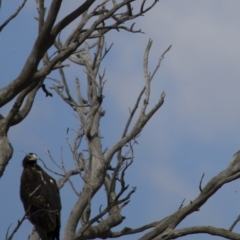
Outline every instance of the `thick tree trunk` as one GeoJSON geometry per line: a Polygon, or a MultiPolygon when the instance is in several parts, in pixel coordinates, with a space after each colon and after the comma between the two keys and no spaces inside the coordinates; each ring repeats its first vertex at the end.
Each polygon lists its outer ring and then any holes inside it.
{"type": "Polygon", "coordinates": [[[6,166],[11,158],[13,153],[13,149],[9,141],[8,140],[7,136],[1,135],[0,136],[0,176],[1,178],[3,174],[6,166]]]}

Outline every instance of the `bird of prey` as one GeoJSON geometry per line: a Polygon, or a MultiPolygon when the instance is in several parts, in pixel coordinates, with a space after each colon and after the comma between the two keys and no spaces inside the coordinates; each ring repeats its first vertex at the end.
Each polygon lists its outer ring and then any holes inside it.
{"type": "Polygon", "coordinates": [[[28,153],[25,157],[22,162],[23,170],[21,178],[20,189],[20,196],[27,216],[29,220],[35,227],[41,239],[42,240],[59,240],[60,222],[60,218],[61,204],[59,190],[57,186],[56,181],[43,170],[37,163],[37,155],[33,153],[28,153]]]}

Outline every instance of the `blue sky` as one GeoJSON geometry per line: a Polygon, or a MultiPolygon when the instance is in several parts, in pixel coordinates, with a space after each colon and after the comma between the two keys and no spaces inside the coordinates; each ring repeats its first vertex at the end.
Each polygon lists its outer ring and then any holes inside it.
{"type": "MultiPolygon", "coordinates": [[[[102,68],[107,68],[103,107],[106,111],[106,115],[102,120],[103,148],[112,146],[120,137],[127,119],[129,111],[144,83],[143,71],[142,67],[144,50],[149,38],[154,39],[150,58],[150,68],[153,70],[162,52],[172,43],[173,47],[166,56],[159,71],[153,80],[149,107],[154,106],[162,91],[166,92],[165,103],[149,122],[138,140],[139,145],[135,146],[135,159],[126,176],[127,182],[132,186],[137,186],[137,190],[128,206],[122,211],[126,219],[118,229],[125,227],[137,227],[162,218],[178,209],[183,199],[187,203],[199,194],[198,186],[202,173],[205,172],[203,185],[227,166],[234,153],[239,150],[240,134],[239,118],[240,114],[240,67],[240,32],[239,1],[207,0],[199,1],[181,0],[161,0],[154,9],[136,22],[136,26],[142,29],[146,34],[133,34],[114,31],[105,36],[109,46],[114,41],[114,46],[102,64],[102,68]]],[[[19,181],[22,170],[21,162],[26,152],[34,152],[50,166],[56,170],[45,153],[45,149],[49,149],[56,160],[60,162],[62,146],[64,162],[69,170],[74,166],[66,141],[66,128],[77,129],[78,124],[71,109],[54,94],[54,98],[45,98],[45,94],[39,90],[33,110],[24,121],[10,130],[9,137],[14,149],[14,154],[0,182],[0,239],[4,239],[8,226],[13,223],[11,230],[24,213],[19,196],[19,181]]],[[[0,87],[4,86],[18,75],[29,53],[36,35],[37,22],[33,19],[36,14],[35,1],[29,1],[20,16],[0,33],[1,54],[0,63],[0,87]]],[[[210,225],[228,228],[240,213],[240,184],[238,180],[225,186],[198,211],[188,218],[178,227],[202,225],[210,225]]],[[[62,234],[67,219],[76,197],[68,185],[61,192],[63,206],[62,221],[62,234]]],[[[1,24],[22,1],[3,1],[0,16],[1,24]]],[[[72,65],[66,72],[70,82],[79,77],[80,81],[85,81],[82,69],[72,65]]],[[[31,224],[26,221],[13,239],[26,239],[32,228],[31,224]]],[[[94,200],[94,212],[98,211],[99,206],[105,203],[104,189],[94,200]]],[[[76,5],[75,1],[65,2],[61,16],[76,5]]],[[[184,237],[181,239],[220,239],[204,235],[184,237]]],[[[82,182],[76,176],[77,189],[81,190],[82,182]]],[[[139,235],[119,238],[124,240],[137,239],[139,235]]],[[[1,108],[1,114],[5,114],[10,107],[1,108]]],[[[53,84],[49,80],[45,85],[49,86],[53,84]]],[[[50,76],[58,77],[56,72],[50,76]]],[[[240,230],[237,226],[236,231],[240,230]]]]}

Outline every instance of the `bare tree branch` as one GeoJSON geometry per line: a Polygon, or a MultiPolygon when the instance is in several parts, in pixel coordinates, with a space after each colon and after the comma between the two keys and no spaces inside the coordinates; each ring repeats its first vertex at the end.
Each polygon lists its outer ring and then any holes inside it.
{"type": "Polygon", "coordinates": [[[215,236],[223,237],[226,239],[237,240],[240,238],[240,234],[234,233],[228,230],[220,228],[216,228],[211,226],[197,226],[195,227],[191,227],[174,230],[169,229],[167,232],[156,238],[153,239],[156,240],[160,240],[175,239],[180,237],[189,235],[194,234],[203,233],[215,236]]]}
{"type": "Polygon", "coordinates": [[[185,203],[185,197],[181,203],[180,207],[179,208],[180,210],[183,206],[184,201],[185,203]]]}
{"type": "Polygon", "coordinates": [[[160,223],[158,222],[153,222],[151,223],[138,228],[134,229],[126,227],[120,231],[118,232],[112,232],[112,235],[108,237],[115,238],[122,236],[138,233],[142,232],[151,228],[157,227],[156,226],[160,223]]]}
{"type": "Polygon", "coordinates": [[[5,119],[5,131],[7,132],[10,126],[17,124],[19,122],[25,118],[29,112],[32,106],[34,99],[34,98],[39,87],[42,83],[38,84],[40,85],[33,84],[31,85],[22,92],[17,98],[12,108],[9,113],[5,119]],[[25,106],[22,111],[19,111],[23,103],[26,96],[28,96],[25,106]],[[15,117],[16,115],[16,119],[15,117]]]}
{"type": "Polygon", "coordinates": [[[52,93],[49,92],[46,88],[45,84],[42,84],[42,90],[45,92],[46,96],[46,97],[51,96],[52,97],[53,96],[52,93]]]}
{"type": "Polygon", "coordinates": [[[240,214],[233,223],[229,229],[229,231],[232,231],[233,229],[240,220],[240,214]]]}
{"type": "MultiPolygon", "coordinates": [[[[1,26],[0,24],[0,32],[2,31],[5,26],[7,26],[8,23],[16,17],[25,5],[25,4],[27,1],[28,0],[23,0],[23,2],[18,8],[15,13],[8,18],[1,26]]],[[[0,1],[0,5],[1,7],[1,3],[0,1]]]]}
{"type": "Polygon", "coordinates": [[[107,162],[110,162],[114,154],[119,150],[127,143],[131,140],[135,138],[141,131],[145,125],[152,116],[162,105],[164,103],[165,93],[163,92],[160,98],[158,103],[150,110],[148,114],[145,113],[147,105],[149,100],[150,94],[150,83],[161,63],[161,61],[166,53],[170,50],[170,47],[166,50],[164,52],[161,56],[157,66],[155,69],[153,74],[151,75],[148,74],[148,58],[150,49],[152,44],[152,40],[149,40],[149,42],[147,46],[145,51],[144,62],[144,74],[146,82],[145,86],[141,92],[140,93],[133,110],[131,113],[124,130],[122,139],[117,143],[110,149],[108,151],[105,156],[107,162]],[[132,119],[138,107],[141,98],[144,92],[145,92],[145,98],[143,102],[141,110],[140,115],[137,120],[137,121],[132,129],[128,135],[127,132],[132,119]]]}
{"type": "Polygon", "coordinates": [[[27,212],[28,214],[27,210],[23,217],[19,220],[18,221],[17,225],[16,226],[13,230],[11,234],[9,235],[11,236],[8,236],[9,232],[9,230],[12,224],[10,225],[7,231],[6,236],[6,240],[12,240],[14,235],[18,230],[22,224],[25,219],[27,219],[27,212]]]}
{"type": "Polygon", "coordinates": [[[194,211],[198,211],[205,202],[219,189],[225,184],[234,180],[240,178],[240,152],[237,152],[233,157],[230,163],[227,168],[211,179],[202,190],[198,197],[186,206],[180,209],[171,215],[167,217],[154,229],[139,239],[142,240],[146,240],[153,239],[160,235],[159,240],[165,234],[168,229],[173,229],[185,218],[194,211]]]}
{"type": "Polygon", "coordinates": [[[203,174],[200,181],[199,185],[199,189],[201,193],[202,192],[202,188],[201,184],[202,186],[202,181],[204,177],[205,173],[203,173],[203,174]]]}
{"type": "MultiPolygon", "coordinates": [[[[32,81],[39,81],[39,78],[45,78],[47,74],[49,74],[55,66],[57,64],[63,61],[76,51],[79,46],[88,38],[92,36],[91,35],[102,22],[106,19],[110,18],[114,14],[120,9],[125,6],[134,0],[127,0],[120,3],[116,5],[109,10],[105,13],[103,13],[99,19],[94,22],[91,27],[86,30],[82,31],[81,29],[77,30],[72,42],[70,45],[63,45],[63,48],[56,57],[55,57],[45,65],[37,72],[37,67],[40,61],[43,57],[46,52],[54,43],[56,38],[60,31],[82,14],[95,2],[94,0],[86,1],[77,9],[63,19],[57,24],[53,27],[54,22],[58,13],[62,1],[58,0],[54,0],[49,9],[44,25],[42,26],[41,33],[38,37],[30,54],[19,76],[14,80],[6,87],[0,90],[0,106],[2,106],[8,102],[12,99],[29,83],[29,79],[32,79],[32,81]],[[12,86],[16,86],[17,84],[17,88],[12,86]],[[31,65],[31,68],[28,67],[31,65]]],[[[154,6],[158,2],[155,0],[151,6],[151,7],[144,10],[132,16],[129,16],[128,13],[122,13],[122,18],[115,24],[116,28],[121,24],[125,22],[136,18],[140,16],[154,6]]],[[[112,29],[111,25],[108,30],[102,30],[102,35],[112,29]]],[[[91,17],[95,17],[92,14],[91,17]]]]}
{"type": "Polygon", "coordinates": [[[70,180],[70,176],[76,175],[79,174],[79,170],[77,169],[72,169],[74,170],[70,170],[66,172],[64,176],[60,179],[58,181],[58,188],[61,189],[68,180],[69,178],[70,180]]]}

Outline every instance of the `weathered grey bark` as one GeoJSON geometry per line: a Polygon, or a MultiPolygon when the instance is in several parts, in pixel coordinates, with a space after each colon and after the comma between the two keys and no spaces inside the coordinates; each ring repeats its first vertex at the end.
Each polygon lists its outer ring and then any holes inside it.
{"type": "MultiPolygon", "coordinates": [[[[13,153],[13,149],[11,145],[8,140],[7,136],[4,134],[2,135],[0,135],[0,177],[1,177],[5,169],[6,165],[7,164],[9,159],[11,159],[13,153]]],[[[0,124],[3,124],[1,121],[0,122],[0,124]]]]}

